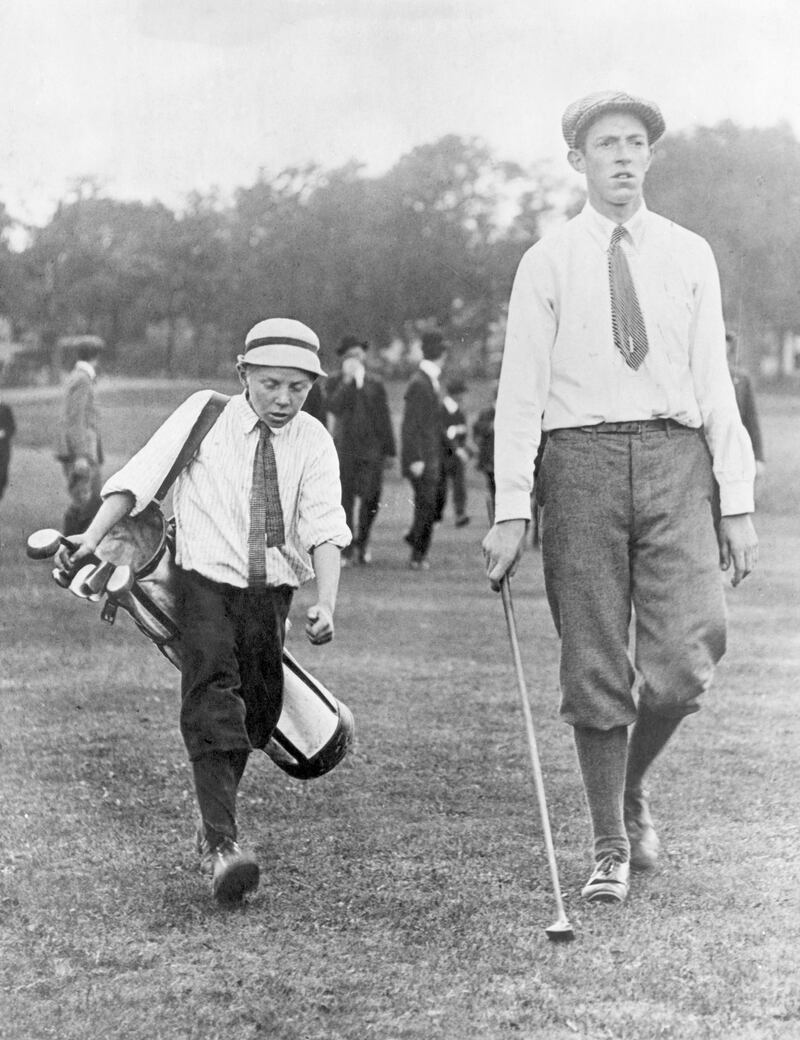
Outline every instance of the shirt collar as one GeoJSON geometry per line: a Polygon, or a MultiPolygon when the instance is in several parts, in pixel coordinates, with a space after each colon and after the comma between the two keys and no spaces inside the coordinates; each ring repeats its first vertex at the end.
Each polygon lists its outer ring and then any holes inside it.
{"type": "Polygon", "coordinates": [[[438,386],[441,369],[435,362],[429,359],[423,359],[419,365],[420,370],[424,372],[431,379],[435,386],[438,386]]]}
{"type": "MultiPolygon", "coordinates": [[[[233,408],[236,417],[244,433],[250,433],[255,430],[260,420],[243,391],[243,392],[233,397],[229,406],[233,408]]],[[[280,437],[295,422],[296,416],[285,425],[279,428],[269,427],[274,437],[280,437]]]]}
{"type": "MultiPolygon", "coordinates": [[[[601,244],[604,251],[608,249],[613,231],[617,224],[599,212],[587,202],[582,212],[582,216],[591,235],[601,244]]],[[[645,231],[649,212],[643,199],[634,215],[627,221],[623,223],[632,243],[635,248],[640,248],[645,231]]]]}
{"type": "Polygon", "coordinates": [[[90,363],[84,360],[77,360],[75,364],[76,369],[85,372],[92,380],[96,380],[96,370],[90,363]]]}

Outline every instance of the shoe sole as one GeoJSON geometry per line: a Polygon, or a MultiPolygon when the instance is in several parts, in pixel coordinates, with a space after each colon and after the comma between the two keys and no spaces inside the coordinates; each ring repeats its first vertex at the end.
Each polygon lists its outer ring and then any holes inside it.
{"type": "Polygon", "coordinates": [[[259,883],[260,873],[258,864],[246,861],[233,864],[213,885],[213,896],[218,902],[226,904],[236,903],[242,900],[244,896],[256,889],[259,883]]]}
{"type": "Polygon", "coordinates": [[[583,889],[581,894],[587,901],[592,902],[613,903],[620,904],[626,901],[628,893],[627,885],[621,893],[619,884],[613,888],[598,885],[590,887],[588,886],[583,889]]]}

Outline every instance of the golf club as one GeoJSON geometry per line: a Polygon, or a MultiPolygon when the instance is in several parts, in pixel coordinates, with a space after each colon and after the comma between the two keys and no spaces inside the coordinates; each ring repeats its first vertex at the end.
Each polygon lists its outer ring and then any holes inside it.
{"type": "Polygon", "coordinates": [[[85,582],[85,589],[91,594],[97,594],[102,595],[115,568],[115,564],[105,561],[96,565],[88,577],[85,582]]]}
{"type": "Polygon", "coordinates": [[[68,588],[72,579],[72,577],[69,572],[59,567],[55,567],[52,572],[52,579],[63,588],[68,588]]]}
{"type": "Polygon", "coordinates": [[[105,591],[108,596],[113,599],[121,596],[132,588],[134,583],[134,576],[131,567],[127,565],[123,565],[114,568],[105,586],[105,591]]]}
{"type": "Polygon", "coordinates": [[[86,588],[86,582],[95,569],[96,565],[89,563],[79,569],[72,579],[68,587],[70,592],[72,592],[76,597],[96,602],[101,598],[99,594],[95,594],[86,588]]]}
{"type": "Polygon", "coordinates": [[[77,547],[55,529],[41,529],[28,536],[26,549],[28,557],[32,559],[45,559],[53,556],[62,545],[73,551],[77,547]]]}
{"type": "Polygon", "coordinates": [[[512,601],[509,576],[505,575],[501,582],[500,589],[509,635],[525,722],[544,839],[558,914],[557,920],[545,929],[548,939],[559,942],[574,940],[574,931],[566,915],[561,892],[545,794],[544,785],[530,705],[523,671],[512,601]]]}

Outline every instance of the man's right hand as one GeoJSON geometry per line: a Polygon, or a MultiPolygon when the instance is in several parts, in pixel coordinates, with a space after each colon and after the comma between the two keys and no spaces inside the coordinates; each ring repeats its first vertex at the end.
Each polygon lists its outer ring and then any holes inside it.
{"type": "Polygon", "coordinates": [[[425,469],[425,461],[419,460],[409,464],[409,472],[414,478],[418,479],[422,477],[425,469]]]}
{"type": "Polygon", "coordinates": [[[522,519],[514,519],[495,523],[485,537],[482,544],[487,576],[493,590],[498,592],[502,580],[508,573],[509,577],[514,574],[524,551],[527,521],[522,519]]]}

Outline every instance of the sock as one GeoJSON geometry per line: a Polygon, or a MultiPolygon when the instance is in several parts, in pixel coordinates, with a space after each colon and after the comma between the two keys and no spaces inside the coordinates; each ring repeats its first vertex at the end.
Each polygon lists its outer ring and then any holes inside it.
{"type": "Polygon", "coordinates": [[[595,859],[599,861],[612,853],[624,861],[629,859],[629,844],[623,820],[623,797],[625,778],[627,746],[627,727],[621,726],[606,731],[583,727],[574,727],[574,738],[592,824],[594,853],[595,859]]]}
{"type": "Polygon", "coordinates": [[[227,837],[235,842],[237,837],[236,816],[236,802],[237,790],[249,756],[249,751],[238,750],[229,752],[214,751],[201,755],[192,762],[196,795],[207,842],[212,849],[227,837]]]}
{"type": "Polygon", "coordinates": [[[664,747],[682,720],[682,717],[669,717],[657,714],[640,701],[637,713],[637,719],[632,729],[629,742],[625,786],[626,790],[637,792],[641,791],[645,774],[652,763],[664,747]]]}

